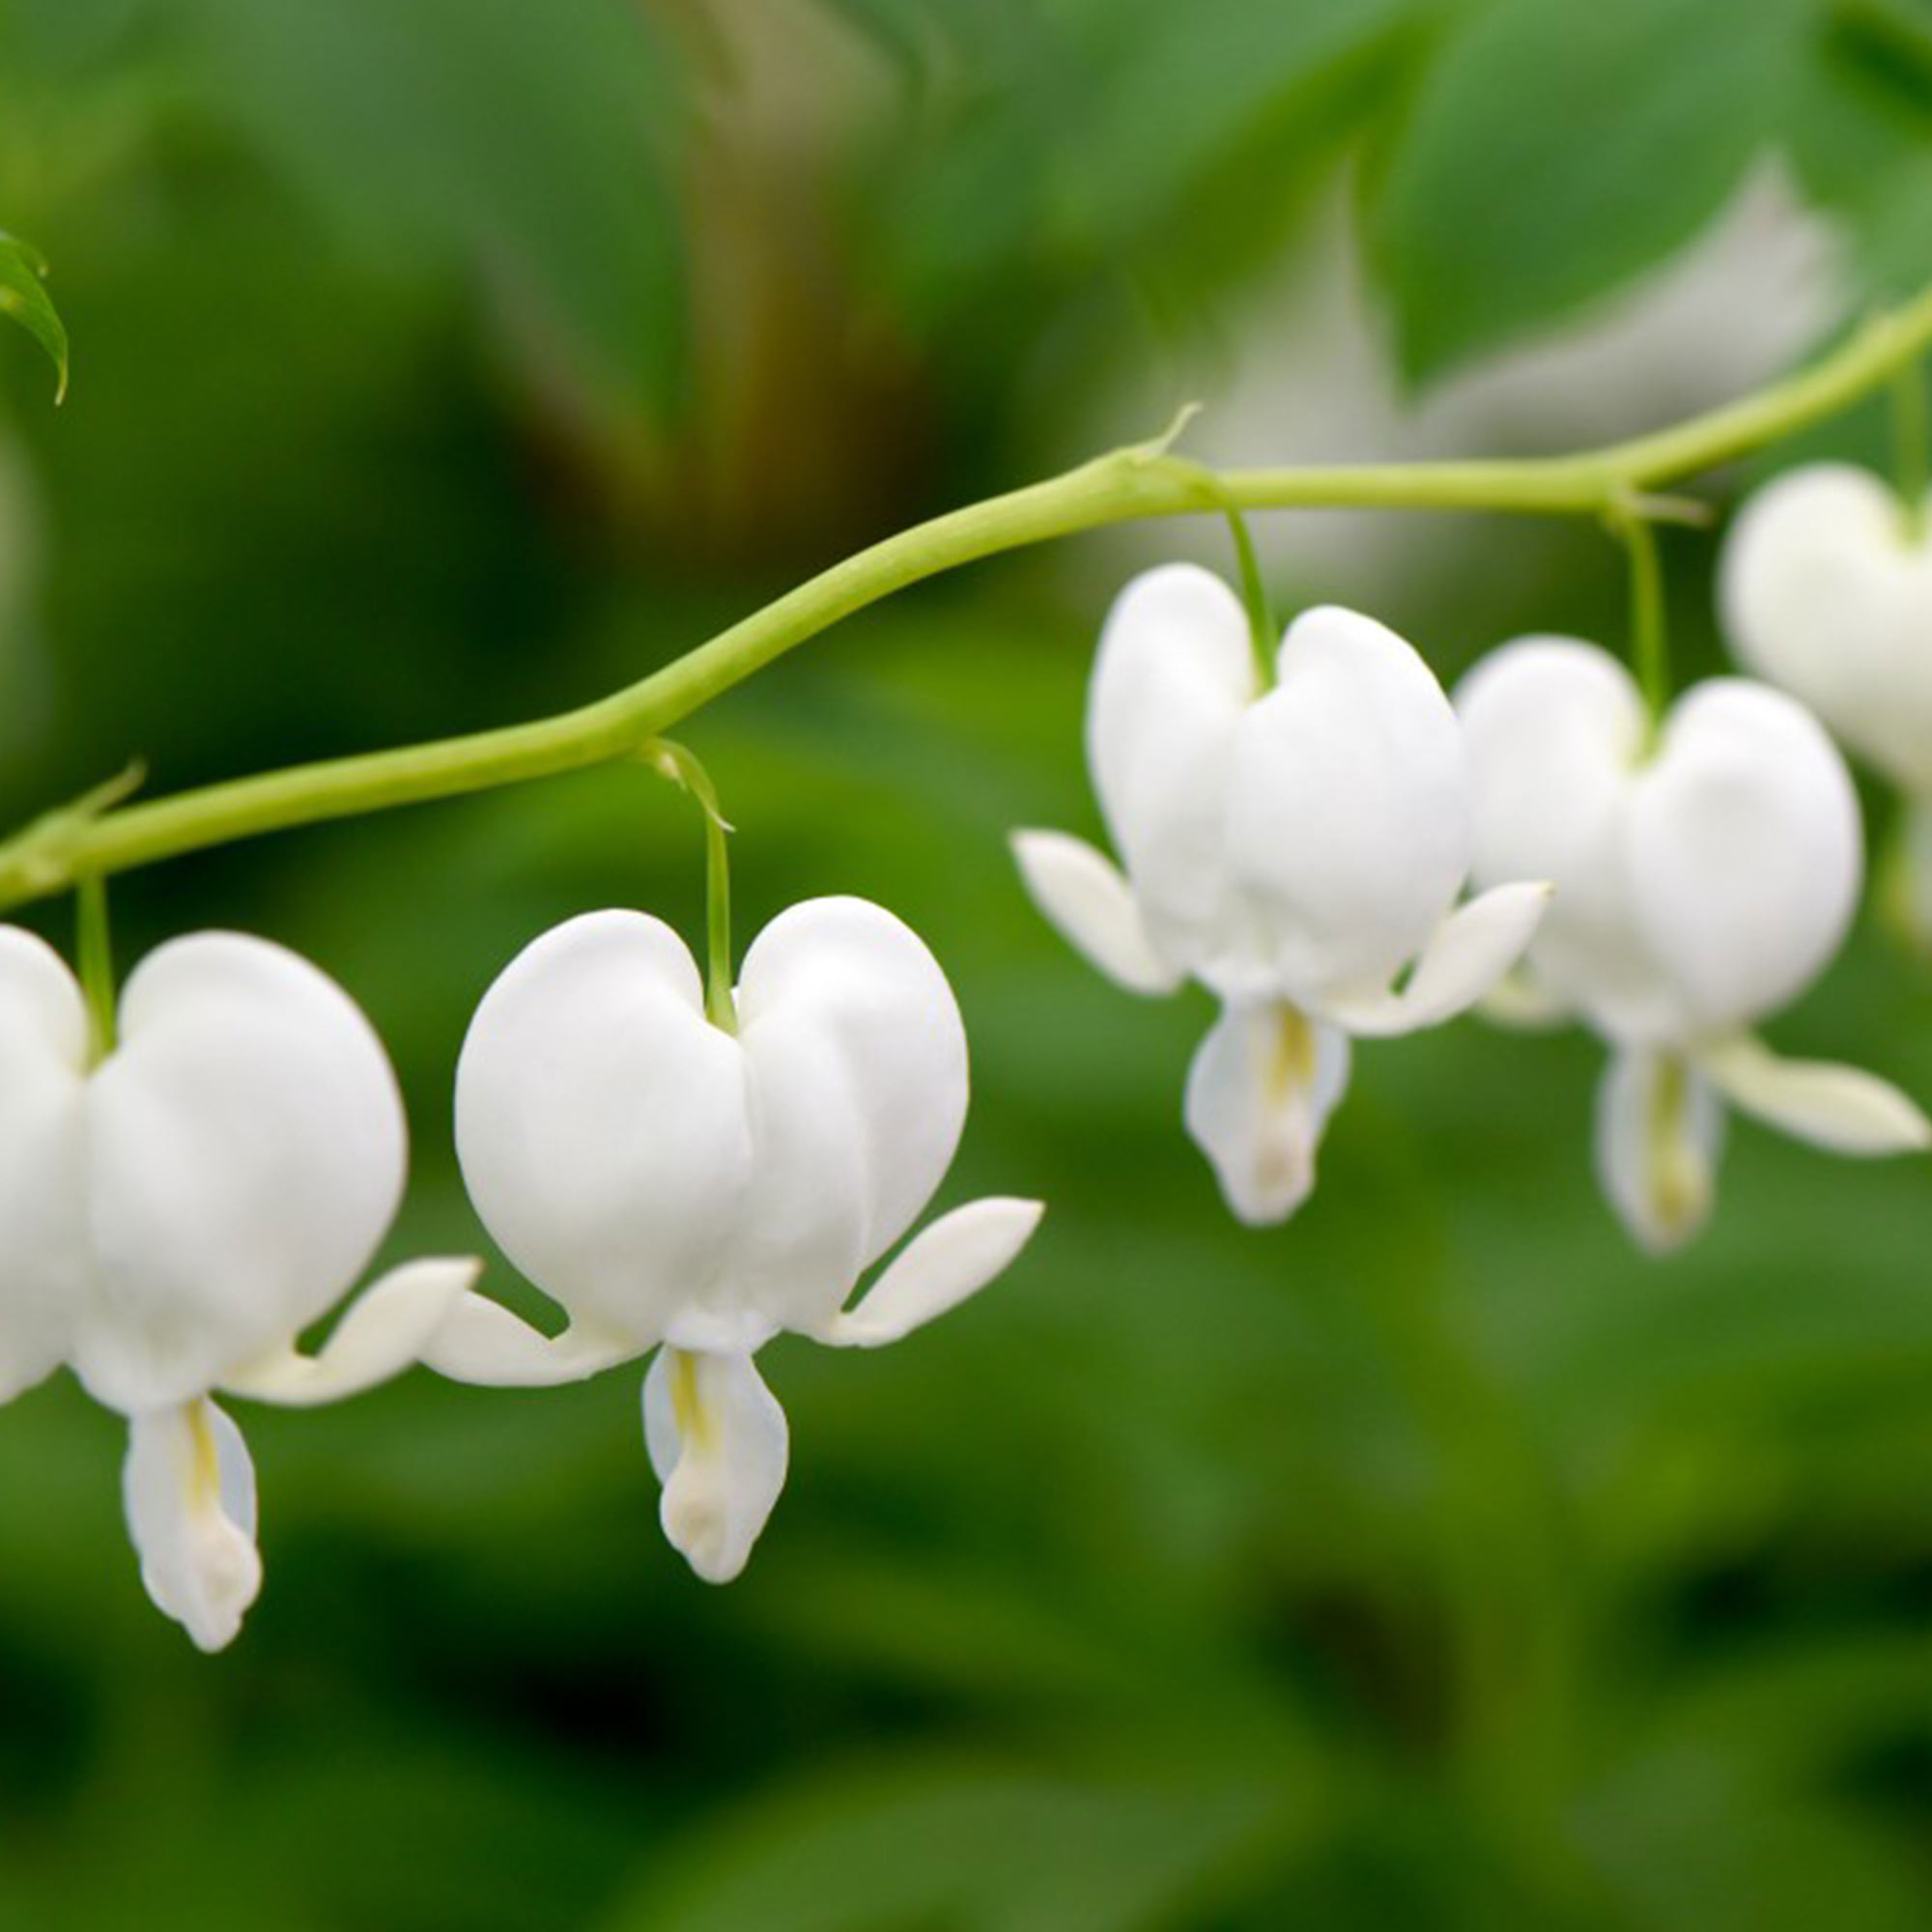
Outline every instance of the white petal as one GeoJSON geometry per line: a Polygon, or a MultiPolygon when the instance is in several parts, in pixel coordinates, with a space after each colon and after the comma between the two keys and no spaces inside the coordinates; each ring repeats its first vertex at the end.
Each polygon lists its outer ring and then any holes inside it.
{"type": "Polygon", "coordinates": [[[1848,465],[1807,465],[1787,472],[1751,497],[1732,526],[1720,558],[1719,598],[1725,628],[1742,661],[1811,706],[1837,735],[1910,791],[1932,790],[1932,535],[1908,536],[1905,512],[1894,493],[1875,475],[1848,465]]]}
{"type": "Polygon", "coordinates": [[[1090,689],[1086,734],[1089,762],[1106,822],[1156,948],[1166,956],[1192,964],[1220,946],[1228,897],[1225,822],[1233,742],[1240,718],[1261,689],[1246,611],[1227,583],[1195,564],[1173,564],[1144,573],[1122,589],[1106,620],[1090,689]]]}
{"type": "Polygon", "coordinates": [[[642,1350],[659,1340],[674,1315],[717,1281],[751,1184],[752,1134],[740,1044],[705,1019],[698,973],[683,942],[662,921],[618,909],[575,918],[538,938],[510,963],[478,1005],[458,1062],[455,1109],[457,1152],[476,1212],[513,1263],[580,1321],[642,1350]]]}
{"type": "Polygon", "coordinates": [[[59,955],[31,932],[0,925],[0,1402],[46,1377],[68,1352],[71,1312],[79,1303],[89,1277],[85,1217],[85,1133],[83,1097],[89,1025],[79,988],[59,955]]]}
{"type": "Polygon", "coordinates": [[[346,1398],[387,1380],[418,1361],[424,1347],[480,1273],[481,1262],[470,1258],[428,1258],[401,1265],[379,1278],[348,1307],[319,1353],[308,1356],[290,1345],[227,1373],[220,1386],[229,1393],[286,1406],[312,1406],[346,1398]]]}
{"type": "MultiPolygon", "coordinates": [[[[966,1040],[956,1002],[942,970],[918,936],[886,910],[860,898],[810,900],[785,910],[760,933],[746,954],[739,991],[740,1036],[753,1094],[758,1139],[753,1189],[732,1241],[730,1274],[735,1288],[780,1325],[813,1331],[841,1305],[861,1270],[900,1237],[944,1178],[963,1127],[968,1096],[966,1040]]],[[[672,1333],[669,1338],[691,1348],[702,1338],[672,1333]]]]}
{"type": "Polygon", "coordinates": [[[1106,857],[1085,841],[1056,831],[1023,830],[1012,835],[1011,846],[1027,891],[1038,910],[1070,945],[1099,972],[1127,990],[1150,996],[1176,991],[1184,977],[1156,954],[1127,880],[1106,857]]]}
{"type": "Polygon", "coordinates": [[[1839,1064],[1782,1059],[1747,1033],[1700,1049],[1695,1059],[1703,1073],[1741,1110],[1787,1133],[1834,1151],[1859,1156],[1922,1151],[1932,1144],[1932,1124],[1914,1101],[1896,1087],[1870,1073],[1839,1064]]]}
{"type": "Polygon", "coordinates": [[[423,1365],[451,1379],[483,1386],[547,1386],[582,1379],[640,1352],[627,1337],[602,1336],[576,1324],[552,1338],[492,1299],[473,1293],[461,1294],[418,1352],[423,1365]]]}
{"type": "Polygon", "coordinates": [[[1536,882],[1499,886],[1460,907],[1438,925],[1403,989],[1352,998],[1331,998],[1319,1005],[1321,1017],[1357,1036],[1388,1037],[1437,1024],[1468,1009],[1495,988],[1525,950],[1548,905],[1551,888],[1536,882]]]}
{"type": "Polygon", "coordinates": [[[1642,750],[1646,727],[1643,700],[1626,667],[1600,647],[1575,639],[1531,636],[1505,644],[1488,654],[1458,684],[1454,702],[1465,735],[1471,776],[1474,874],[1485,885],[1539,876],[1551,878],[1566,904],[1572,899],[1572,876],[1598,868],[1606,819],[1612,816],[1642,750]]]}
{"type": "Polygon", "coordinates": [[[1316,1152],[1325,1122],[1347,1087],[1350,1055],[1347,1036],[1333,1027],[1312,1023],[1292,1006],[1271,1004],[1229,1005],[1198,1049],[1190,1067],[1184,1101],[1186,1130],[1208,1155],[1231,1208],[1244,1223],[1263,1225],[1283,1221],[1306,1199],[1314,1184],[1316,1152]]]}
{"type": "Polygon", "coordinates": [[[131,1417],[123,1479],[126,1517],[147,1592],[159,1609],[182,1625],[202,1651],[217,1651],[232,1641],[260,1588],[263,1573],[256,1546],[255,1476],[245,1444],[231,1419],[211,1402],[199,1399],[183,1406],[131,1417]]]}
{"type": "Polygon", "coordinates": [[[174,941],[150,955],[130,978],[122,1002],[119,1049],[97,1070],[89,1090],[90,1216],[99,1285],[76,1311],[73,1366],[96,1399],[128,1412],[174,1406],[220,1382],[228,1372],[274,1348],[328,1308],[361,1273],[395,1211],[404,1182],[406,1137],[401,1102],[383,1045],[354,1002],[327,977],[294,953],[260,939],[206,932],[174,941]]]}
{"type": "Polygon", "coordinates": [[[858,1306],[836,1317],[818,1338],[835,1345],[874,1348],[895,1342],[958,1305],[1002,1273],[1031,1237],[1044,1210],[1043,1203],[993,1196],[957,1208],[926,1227],[895,1258],[858,1306]]]}
{"type": "Polygon", "coordinates": [[[1583,1010],[1597,1027],[1616,1039],[1670,1037],[1687,1022],[1677,990],[1643,940],[1633,911],[1625,832],[1629,790],[1646,737],[1642,697],[1625,667],[1594,644],[1569,639],[1526,637],[1492,651],[1457,686],[1456,702],[1467,744],[1471,779],[1473,879],[1483,887],[1522,879],[1548,879],[1555,894],[1529,948],[1528,966],[1540,988],[1557,1007],[1583,1010]]]}
{"type": "Polygon", "coordinates": [[[1658,755],[1633,781],[1629,804],[1629,859],[1633,909],[1645,942],[1680,988],[1695,1032],[1727,1031],[1782,1007],[1805,987],[1836,951],[1857,904],[1862,869],[1861,829],[1856,797],[1842,759],[1815,719],[1787,695],[1744,679],[1719,679],[1700,684],[1679,700],[1667,719],[1658,755]]]}
{"type": "Polygon", "coordinates": [[[741,1573],[781,1490],[788,1463],[788,1435],[784,1414],[747,1354],[691,1353],[668,1347],[660,1351],[647,1374],[643,1397],[644,1425],[651,1461],[664,1486],[660,1514],[665,1533],[703,1580],[722,1585],[741,1573]]]}
{"type": "Polygon", "coordinates": [[[1306,1004],[1342,989],[1386,984],[1422,947],[1462,889],[1469,855],[1467,780],[1462,736],[1447,699],[1428,667],[1406,641],[1367,616],[1331,607],[1308,611],[1292,625],[1279,652],[1279,683],[1244,715],[1234,745],[1229,837],[1234,884],[1266,927],[1280,993],[1306,1004]]]}
{"type": "Polygon", "coordinates": [[[1698,1232],[1708,1217],[1714,1197],[1715,1170],[1722,1140],[1722,1112],[1706,1082],[1675,1054],[1633,1047],[1613,1053],[1598,1093],[1595,1151],[1599,1179],[1608,1200],[1637,1242],[1655,1253],[1674,1249],[1698,1232]]]}

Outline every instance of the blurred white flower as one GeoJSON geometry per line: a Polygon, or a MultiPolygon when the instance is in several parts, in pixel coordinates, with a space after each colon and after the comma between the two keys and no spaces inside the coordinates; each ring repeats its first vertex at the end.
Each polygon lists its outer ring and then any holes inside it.
{"type": "Polygon", "coordinates": [[[1137,577],[1115,602],[1104,630],[1090,691],[1086,744],[1096,791],[1125,873],[1085,842],[1055,832],[1020,831],[1012,842],[1027,887],[1043,913],[1101,972],[1137,993],[1170,993],[1191,976],[1222,998],[1224,1013],[1193,1060],[1184,1116],[1237,1216],[1256,1224],[1285,1219],[1310,1193],[1321,1130],[1348,1083],[1350,1036],[1395,1035],[1442,1021],[1477,1000],[1523,951],[1548,896],[1543,884],[1508,883],[1458,908],[1469,858],[1467,784],[1461,729],[1435,676],[1406,642],[1368,617],[1331,607],[1307,611],[1289,628],[1266,684],[1242,606],[1223,582],[1194,565],[1179,563],[1137,577]]]}
{"type": "Polygon", "coordinates": [[[585,914],[540,937],[512,961],[479,1004],[458,1064],[455,1137],[475,1209],[512,1261],[568,1311],[570,1327],[553,1341],[483,1297],[468,1296],[424,1355],[433,1367],[469,1382],[532,1384],[574,1378],[661,1347],[643,1390],[647,1446],[661,1479],[664,1530],[704,1579],[724,1583],[741,1571],[782,1486],[788,1458],[785,1417],[753,1366],[753,1352],[781,1330],[840,1346],[875,1347],[897,1339],[974,1293],[1007,1266],[1037,1225],[1038,1203],[986,1198],[943,1215],[905,1246],[855,1308],[843,1307],[860,1274],[904,1236],[952,1163],[968,1105],[966,1040],[952,988],[923,942],[889,912],[862,899],[834,896],[788,908],[749,948],[736,996],[736,1035],[708,1020],[698,971],[682,940],[659,920],[630,910],[585,914]]]}
{"type": "MultiPolygon", "coordinates": [[[[1134,440],[1189,396],[1211,399],[1185,440],[1188,454],[1218,467],[1452,459],[1571,451],[1644,433],[1749,392],[1809,351],[1847,315],[1854,287],[1842,269],[1843,241],[1774,156],[1752,169],[1723,210],[1678,252],[1569,320],[1453,372],[1418,396],[1406,392],[1385,346],[1387,330],[1360,241],[1360,190],[1353,166],[1341,169],[1266,282],[1108,392],[1070,435],[1070,456],[1134,440]]],[[[1255,536],[1270,567],[1348,595],[1423,613],[1492,567],[1521,581],[1524,555],[1545,554],[1563,533],[1488,518],[1337,510],[1267,518],[1255,536]]],[[[1120,570],[1197,543],[1206,557],[1219,535],[1204,523],[1196,533],[1126,524],[1097,548],[1106,567],[1120,570]]],[[[1064,568],[1081,572],[1085,553],[1070,554],[1064,568]]]]}
{"type": "Polygon", "coordinates": [[[353,1394],[401,1370],[475,1274],[475,1262],[433,1259],[399,1268],[363,1293],[317,1357],[297,1352],[296,1338],[358,1277],[393,1217],[405,1180],[406,1132],[400,1098],[382,1045],[355,1005],[317,968],[271,943],[229,933],[193,934],[157,949],[128,980],[115,1045],[97,1065],[82,991],[61,958],[31,933],[0,926],[0,1266],[8,1317],[0,1328],[0,1398],[9,1398],[66,1361],[94,1397],[130,1420],[123,1495],[148,1593],[206,1650],[229,1643],[260,1586],[252,1469],[240,1432],[210,1398],[217,1390],[298,1406],[353,1394]]]}
{"type": "Polygon", "coordinates": [[[1456,694],[1471,758],[1475,877],[1502,879],[1531,868],[1554,881],[1557,893],[1507,1002],[1521,1017],[1582,1018],[1614,1049],[1598,1103],[1598,1172],[1610,1201],[1640,1242],[1661,1250],[1690,1237],[1708,1215],[1721,1126],[1720,1098],[1782,1130],[1844,1153],[1875,1154],[1925,1147],[1932,1130],[1916,1105],[1888,1083],[1849,1067],[1776,1059],[1748,1029],[1800,995],[1837,951],[1859,898],[1862,848],[1856,798],[1840,756],[1815,719],[1786,695],[1745,679],[1716,679],[1695,687],[1673,705],[1651,749],[1645,707],[1631,673],[1596,645],[1538,637],[1506,644],[1468,673],[1456,694]]]}
{"type": "Polygon", "coordinates": [[[1794,469],[1760,491],[1745,505],[1729,532],[1720,561],[1719,608],[1732,647],[1749,668],[1792,692],[1811,707],[1840,739],[1899,787],[1907,799],[1907,903],[1917,934],[1932,947],[1932,524],[1922,512],[1916,520],[1881,479],[1853,466],[1829,464],[1794,469]]]}

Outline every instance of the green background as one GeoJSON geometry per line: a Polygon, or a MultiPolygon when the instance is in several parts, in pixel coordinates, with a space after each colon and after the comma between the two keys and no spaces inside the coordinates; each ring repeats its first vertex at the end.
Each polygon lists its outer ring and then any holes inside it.
{"type": "MultiPolygon", "coordinates": [[[[1282,1231],[1237,1228],[1179,1124],[1180,1082],[1209,1002],[1137,1003],[1096,980],[1027,908],[1004,846],[1017,823],[1098,831],[1079,753],[1084,673],[1119,557],[1095,541],[985,565],[851,620],[689,724],[732,816],[741,934],[798,896],[856,891],[897,910],[947,965],[974,1042],[974,1113],[942,1200],[1037,1192],[1052,1211],[1023,1261],[966,1311],[875,1357],[779,1341],[761,1360],[793,1428],[792,1480],[743,1580],[699,1585],[659,1535],[632,1369],[554,1393],[472,1392],[417,1374],[338,1409],[242,1413],[262,1479],[267,1588],[233,1650],[209,1661],[144,1601],[119,1517],[120,1423],[58,1378],[0,1418],[0,1926],[656,1932],[1258,1932],[1273,1927],[1919,1928],[1932,1921],[1932,1195],[1924,1163],[1849,1164],[1738,1125],[1708,1236],[1661,1264],[1631,1249],[1590,1179],[1594,1042],[1457,1027],[1363,1050],[1311,1205],[1282,1231]]],[[[1769,151],[1842,234],[1848,314],[1932,276],[1932,9],[1910,0],[0,0],[0,222],[46,250],[75,355],[63,410],[26,335],[5,335],[0,510],[0,806],[17,822],[143,755],[154,790],[540,714],[623,684],[861,543],[1075,452],[1112,385],[1179,400],[1177,347],[1226,327],[1344,163],[1393,359],[1418,393],[1600,303],[1702,230],[1769,151]]],[[[228,849],[128,878],[113,895],[122,956],[199,923],[261,930],[316,957],[367,1007],[411,1096],[415,1184],[387,1256],[477,1247],[449,1147],[448,1080],[469,1010],[507,957],[549,923],[599,904],[645,904],[698,936],[702,843],[691,806],[639,771],[613,771],[228,849]]],[[[1615,552],[1589,529],[1520,533],[1427,597],[1391,563],[1386,598],[1445,679],[1512,630],[1623,631],[1615,552]]],[[[1932,973],[1869,918],[1775,1042],[1872,1066],[1932,1099],[1932,973]]],[[[1708,532],[1667,536],[1680,669],[1714,668],[1708,532]]],[[[1273,574],[1282,609],[1335,594],[1316,550],[1273,574]]],[[[1804,445],[1882,455],[1872,411],[1804,445]]],[[[544,1304],[494,1259],[490,1286],[532,1313],[544,1304]]],[[[65,944],[63,904],[25,915],[65,944]]]]}

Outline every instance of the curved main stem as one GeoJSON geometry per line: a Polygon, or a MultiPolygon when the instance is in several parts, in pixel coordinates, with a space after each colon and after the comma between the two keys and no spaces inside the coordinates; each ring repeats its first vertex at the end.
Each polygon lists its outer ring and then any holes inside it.
{"type": "Polygon", "coordinates": [[[1344,507],[1596,515],[1665,513],[1645,495],[1783,437],[1858,400],[1932,346],[1932,289],[1898,310],[1873,320],[1825,360],[1752,396],[1648,437],[1558,458],[1211,471],[1156,444],[1118,450],[1063,474],[915,526],[838,563],[657,671],[606,698],[550,718],[446,740],[299,766],[120,808],[82,804],[45,816],[0,845],[0,908],[63,890],[84,875],[101,876],[271,831],[473,791],[599,764],[628,754],[791,649],[907,585],[993,554],[1124,521],[1236,510],[1344,507]]]}

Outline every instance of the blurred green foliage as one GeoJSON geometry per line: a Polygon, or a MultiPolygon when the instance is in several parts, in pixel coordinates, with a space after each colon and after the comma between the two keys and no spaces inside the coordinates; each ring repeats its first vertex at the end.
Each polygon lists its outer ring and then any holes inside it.
{"type": "MultiPolygon", "coordinates": [[[[1846,1164],[1739,1126],[1710,1236],[1662,1265],[1631,1252],[1590,1180],[1591,1043],[1458,1028],[1364,1052],[1310,1208],[1270,1236],[1236,1228],[1179,1126],[1179,1081],[1208,1004],[1139,1005],[1097,983],[1027,911],[1003,847],[1013,823],[1096,827],[1077,747],[1094,620],[1040,558],[1015,558],[872,611],[692,723],[735,824],[741,930],[817,891],[876,895],[924,933],[953,977],[975,1043],[976,1107],[948,1196],[1038,1190],[1053,1207],[1034,1252],[978,1305],[876,1358],[775,1345],[767,1365],[793,1425],[794,1477],[745,1579],[708,1592],[661,1543],[632,1373],[555,1392],[483,1394],[414,1377],[339,1410],[246,1418],[263,1482],[267,1591],[231,1654],[204,1661],[143,1600],[118,1517],[119,1425],[61,1380],[0,1416],[0,1926],[504,1932],[1269,1932],[1278,1926],[1915,1932],[1932,1918],[1932,1191],[1921,1163],[1846,1164]]],[[[1696,232],[1768,146],[1843,225],[1864,297],[1932,277],[1932,8],[1911,0],[1578,8],[1568,0],[753,0],[735,8],[614,0],[0,0],[0,218],[46,247],[76,347],[74,395],[56,417],[29,349],[0,364],[37,514],[7,510],[2,805],[18,819],[145,753],[159,787],[534,714],[612,689],[876,532],[1015,476],[1097,387],[1231,311],[1346,159],[1402,365],[1425,380],[1589,305],[1696,232]]],[[[632,770],[227,850],[126,880],[114,896],[124,952],[200,922],[259,928],[309,952],[355,992],[391,1044],[412,1104],[416,1186],[393,1254],[477,1243],[449,1152],[447,1082],[468,1012],[497,969],[544,923],[596,904],[642,902],[698,932],[702,852],[689,804],[632,770]]],[[[1867,929],[1776,1037],[1932,1092],[1932,971],[1867,929]]],[[[1501,627],[1622,630],[1611,562],[1578,539],[1575,569],[1473,580],[1419,640],[1446,677],[1501,627]]],[[[1669,540],[1681,660],[1711,666],[1706,535],[1669,540]]]]}

